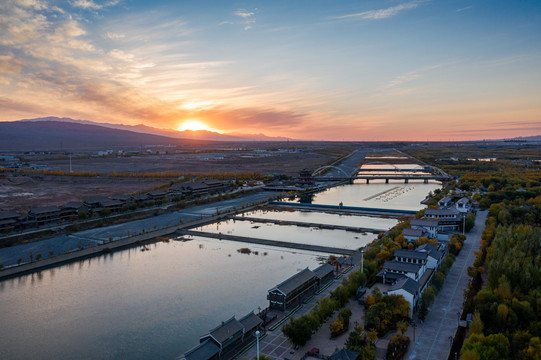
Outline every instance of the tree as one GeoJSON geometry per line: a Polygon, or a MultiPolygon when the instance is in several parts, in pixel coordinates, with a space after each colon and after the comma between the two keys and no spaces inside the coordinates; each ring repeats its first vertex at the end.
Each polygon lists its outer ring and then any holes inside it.
{"type": "Polygon", "coordinates": [[[484,326],[483,322],[482,322],[480,314],[478,310],[476,310],[474,314],[472,323],[470,325],[470,333],[473,334],[482,334],[484,326]]]}
{"type": "Polygon", "coordinates": [[[424,291],[422,295],[422,298],[428,308],[434,301],[436,295],[434,289],[430,286],[428,286],[424,291]]]}
{"type": "Polygon", "coordinates": [[[311,337],[312,333],[312,329],[308,321],[307,322],[305,318],[301,317],[297,319],[291,319],[289,323],[282,326],[282,331],[284,334],[291,342],[295,346],[303,346],[311,337]]]}
{"type": "Polygon", "coordinates": [[[485,336],[481,334],[472,334],[464,344],[462,349],[463,353],[469,352],[468,357],[474,356],[472,353],[479,355],[479,360],[504,360],[509,359],[510,351],[510,345],[508,340],[502,333],[485,336]]]}

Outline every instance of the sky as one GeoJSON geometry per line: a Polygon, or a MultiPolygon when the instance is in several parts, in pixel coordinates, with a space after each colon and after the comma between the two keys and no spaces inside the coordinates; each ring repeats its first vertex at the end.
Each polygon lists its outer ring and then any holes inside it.
{"type": "Polygon", "coordinates": [[[234,134],[261,134],[307,140],[358,141],[408,140],[413,141],[448,141],[494,139],[541,134],[541,1],[457,0],[390,0],[332,1],[314,0],[220,1],[50,0],[1,0],[0,8],[0,121],[49,116],[173,129],[205,129],[234,134]]]}

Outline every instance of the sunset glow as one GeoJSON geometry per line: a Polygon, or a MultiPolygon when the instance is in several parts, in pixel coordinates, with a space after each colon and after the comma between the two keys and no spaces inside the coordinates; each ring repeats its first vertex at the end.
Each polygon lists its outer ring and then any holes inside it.
{"type": "Polygon", "coordinates": [[[459,140],[492,139],[541,134],[541,20],[541,1],[490,1],[377,0],[328,2],[252,1],[229,2],[213,0],[206,2],[165,1],[159,3],[129,0],[101,2],[97,1],[8,0],[0,2],[0,12],[3,31],[0,40],[0,122],[46,116],[54,116],[130,125],[140,124],[169,129],[210,129],[206,124],[179,125],[179,119],[202,119],[225,133],[253,133],[309,140],[459,140]]]}
{"type": "Polygon", "coordinates": [[[187,131],[185,130],[196,131],[203,130],[217,132],[217,131],[210,128],[204,123],[200,121],[191,119],[183,122],[178,126],[177,130],[180,131],[187,131]]]}

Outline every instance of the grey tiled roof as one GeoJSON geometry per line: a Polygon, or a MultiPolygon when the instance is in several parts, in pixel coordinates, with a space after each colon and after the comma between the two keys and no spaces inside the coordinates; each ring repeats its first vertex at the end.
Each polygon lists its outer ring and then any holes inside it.
{"type": "Polygon", "coordinates": [[[177,358],[177,360],[183,359],[190,360],[206,360],[210,359],[219,353],[220,349],[218,345],[216,345],[212,340],[208,339],[195,347],[191,349],[183,355],[177,358]]]}
{"type": "Polygon", "coordinates": [[[263,323],[263,320],[252,312],[251,312],[245,316],[238,321],[244,326],[245,331],[247,330],[251,330],[263,323]]]}
{"type": "Polygon", "coordinates": [[[315,275],[312,271],[307,268],[296,274],[279,284],[274,288],[268,291],[276,289],[280,290],[283,293],[287,295],[297,288],[311,279],[315,277],[315,275]]]}
{"type": "Polygon", "coordinates": [[[457,216],[461,213],[460,212],[454,208],[451,208],[447,209],[426,209],[425,212],[425,216],[436,216],[434,217],[443,216],[457,216]]]}
{"type": "Polygon", "coordinates": [[[433,258],[438,259],[442,258],[441,257],[441,252],[434,246],[431,244],[427,243],[422,245],[417,248],[418,251],[426,251],[427,254],[433,258]]]}
{"type": "Polygon", "coordinates": [[[320,279],[333,272],[334,271],[334,267],[330,264],[329,263],[325,263],[313,270],[314,273],[316,277],[320,279]]]}
{"type": "Polygon", "coordinates": [[[209,334],[204,335],[203,337],[210,335],[220,343],[224,343],[228,339],[239,332],[242,332],[244,327],[234,316],[228,320],[214,329],[210,330],[209,334]]]}
{"type": "Polygon", "coordinates": [[[386,261],[384,265],[383,269],[399,271],[403,271],[413,273],[418,273],[418,272],[421,267],[421,265],[416,264],[399,262],[395,261],[386,261]]]}
{"type": "Polygon", "coordinates": [[[464,197],[460,199],[456,202],[459,204],[465,204],[469,203],[469,199],[464,197]]]}
{"type": "Polygon", "coordinates": [[[413,219],[410,221],[410,225],[412,226],[431,227],[436,227],[438,226],[438,222],[437,220],[429,219],[413,219]]]}
{"type": "Polygon", "coordinates": [[[394,291],[402,289],[413,295],[415,295],[418,290],[420,286],[418,282],[408,277],[404,277],[396,282],[395,284],[390,287],[387,291],[394,291]]]}
{"type": "Polygon", "coordinates": [[[398,249],[399,250],[395,250],[394,255],[396,257],[402,257],[415,259],[426,260],[428,255],[426,252],[419,252],[414,250],[410,250],[398,249]]]}
{"type": "Polygon", "coordinates": [[[417,229],[405,228],[402,233],[404,237],[405,236],[409,236],[420,237],[422,236],[427,232],[423,229],[417,229]]]}
{"type": "Polygon", "coordinates": [[[38,207],[30,209],[29,213],[36,214],[42,214],[55,212],[59,211],[59,208],[56,206],[47,206],[43,207],[38,207]]]}

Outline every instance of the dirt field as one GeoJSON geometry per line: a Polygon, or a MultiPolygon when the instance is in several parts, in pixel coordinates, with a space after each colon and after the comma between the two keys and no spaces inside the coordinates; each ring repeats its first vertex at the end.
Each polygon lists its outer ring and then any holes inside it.
{"type": "MultiPolygon", "coordinates": [[[[333,158],[329,156],[308,152],[269,152],[267,153],[207,153],[195,154],[155,155],[124,157],[95,157],[72,160],[72,171],[77,172],[98,172],[104,174],[116,172],[133,172],[138,173],[149,172],[211,173],[216,172],[259,172],[263,174],[268,173],[284,173],[288,175],[297,175],[299,170],[305,167],[314,169],[333,158]]],[[[69,159],[61,159],[59,160],[49,160],[35,161],[36,165],[45,165],[47,170],[54,170],[69,171],[69,159]]]]}
{"type": "Polygon", "coordinates": [[[167,179],[112,178],[102,177],[78,177],[56,176],[46,176],[42,178],[26,176],[14,176],[16,177],[0,178],[0,210],[21,210],[40,206],[61,205],[71,201],[78,201],[97,196],[108,196],[118,194],[127,194],[147,190],[166,183],[167,179]]]}
{"type": "MultiPolygon", "coordinates": [[[[103,174],[135,172],[136,173],[155,172],[202,173],[227,172],[258,172],[262,174],[279,173],[296,176],[302,168],[316,169],[334,157],[310,152],[270,152],[268,153],[214,153],[134,156],[130,157],[93,157],[72,159],[72,171],[77,172],[96,172],[103,174]]],[[[97,196],[106,196],[146,191],[167,183],[173,179],[165,178],[121,178],[104,176],[98,177],[64,176],[20,176],[13,174],[14,176],[0,177],[0,210],[22,210],[38,206],[61,205],[71,201],[78,201],[97,196]]],[[[45,165],[44,170],[54,170],[69,171],[69,159],[31,160],[31,164],[45,165]]]]}

